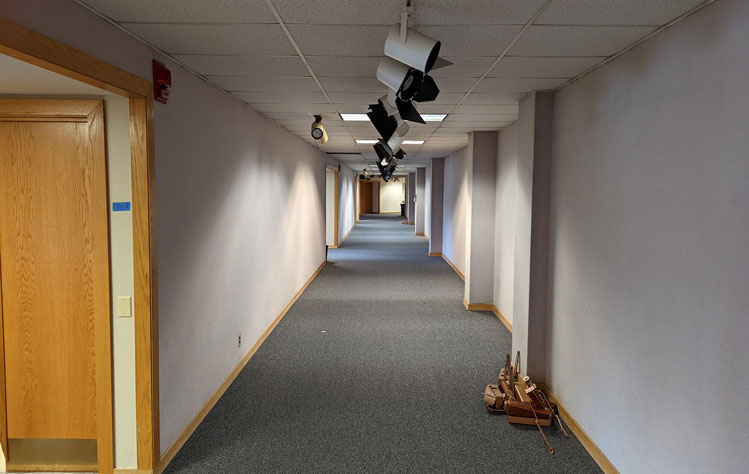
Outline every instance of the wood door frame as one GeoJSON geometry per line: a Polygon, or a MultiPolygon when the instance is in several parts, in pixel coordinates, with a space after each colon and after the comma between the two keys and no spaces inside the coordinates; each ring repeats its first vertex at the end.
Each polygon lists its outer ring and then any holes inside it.
{"type": "MultiPolygon", "coordinates": [[[[138,469],[147,472],[160,470],[158,354],[157,260],[156,256],[155,209],[155,167],[153,117],[154,107],[152,83],[0,16],[0,53],[128,98],[130,103],[130,128],[132,205],[134,268],[134,314],[136,373],[136,413],[138,469]]],[[[7,434],[3,407],[0,411],[2,434],[7,434]]],[[[100,473],[110,473],[113,466],[100,466],[100,473]]],[[[5,407],[4,392],[0,399],[5,407]]]]}

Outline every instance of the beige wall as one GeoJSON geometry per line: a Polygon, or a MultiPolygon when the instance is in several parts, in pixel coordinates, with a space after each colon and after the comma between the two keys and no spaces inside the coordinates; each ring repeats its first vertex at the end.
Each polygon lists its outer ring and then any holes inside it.
{"type": "Polygon", "coordinates": [[[400,213],[400,205],[405,199],[405,183],[403,179],[396,181],[380,182],[380,213],[400,213]]]}

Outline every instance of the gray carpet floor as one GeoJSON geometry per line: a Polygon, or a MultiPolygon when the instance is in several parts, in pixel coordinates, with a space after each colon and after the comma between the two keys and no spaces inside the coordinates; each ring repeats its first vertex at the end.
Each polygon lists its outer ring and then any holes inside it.
{"type": "Polygon", "coordinates": [[[219,473],[465,473],[584,473],[601,471],[576,439],[565,439],[556,426],[545,429],[557,453],[550,456],[536,426],[509,425],[503,415],[488,414],[481,397],[486,383],[496,382],[498,371],[511,347],[511,334],[491,312],[467,312],[463,307],[463,282],[442,259],[427,256],[427,240],[414,236],[413,226],[402,225],[399,217],[365,216],[338,250],[330,250],[327,265],[296,302],[166,470],[166,474],[219,473]]]}

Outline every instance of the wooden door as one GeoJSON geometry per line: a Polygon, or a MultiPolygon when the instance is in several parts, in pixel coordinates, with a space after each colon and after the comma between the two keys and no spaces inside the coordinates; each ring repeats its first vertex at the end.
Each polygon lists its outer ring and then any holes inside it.
{"type": "MultiPolygon", "coordinates": [[[[112,456],[111,345],[109,250],[105,139],[102,101],[93,100],[0,99],[0,276],[6,419],[3,424],[3,437],[20,440],[95,440],[100,472],[111,470],[112,456]]],[[[9,461],[13,461],[12,444],[9,453],[9,461]]]]}
{"type": "Polygon", "coordinates": [[[361,214],[371,214],[373,211],[373,182],[360,182],[360,190],[361,214]]]}

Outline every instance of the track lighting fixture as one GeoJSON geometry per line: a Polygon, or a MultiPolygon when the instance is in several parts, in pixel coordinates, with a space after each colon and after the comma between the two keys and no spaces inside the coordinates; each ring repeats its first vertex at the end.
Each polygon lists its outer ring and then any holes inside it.
{"type": "MultiPolygon", "coordinates": [[[[391,178],[397,164],[396,159],[402,159],[405,154],[400,148],[409,129],[408,121],[426,124],[425,118],[420,115],[413,103],[434,101],[440,92],[435,80],[427,73],[434,69],[453,64],[439,57],[442,42],[408,27],[408,18],[412,8],[408,2],[401,15],[401,22],[397,24],[388,32],[384,48],[385,58],[379,63],[376,74],[377,79],[388,87],[388,94],[379,98],[376,104],[371,104],[367,116],[382,137],[373,146],[378,158],[377,165],[383,179],[387,180],[391,178]]],[[[437,121],[444,119],[443,115],[437,121]]]]}
{"type": "Polygon", "coordinates": [[[439,55],[441,46],[441,42],[417,31],[406,27],[405,34],[405,42],[402,36],[402,26],[399,22],[389,32],[385,42],[384,51],[385,55],[413,68],[425,73],[429,72],[435,64],[439,55]]]}

